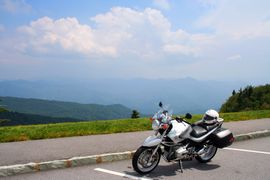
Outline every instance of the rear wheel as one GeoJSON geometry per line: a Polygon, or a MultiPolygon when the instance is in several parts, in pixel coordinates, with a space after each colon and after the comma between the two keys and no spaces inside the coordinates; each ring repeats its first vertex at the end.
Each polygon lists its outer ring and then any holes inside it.
{"type": "Polygon", "coordinates": [[[159,163],[160,159],[161,156],[160,151],[157,151],[152,157],[151,161],[149,161],[151,156],[155,149],[156,148],[144,147],[140,147],[135,153],[132,160],[132,163],[134,170],[140,174],[145,174],[149,173],[155,169],[159,163]]]}
{"type": "Polygon", "coordinates": [[[210,145],[209,144],[205,145],[204,149],[204,153],[202,153],[202,154],[195,157],[196,159],[197,160],[202,163],[205,163],[210,161],[215,155],[217,151],[217,147],[213,146],[215,145],[210,145]]]}

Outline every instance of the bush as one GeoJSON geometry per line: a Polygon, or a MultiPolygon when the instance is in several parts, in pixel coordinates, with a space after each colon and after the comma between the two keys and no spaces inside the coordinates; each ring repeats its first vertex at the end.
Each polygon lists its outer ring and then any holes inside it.
{"type": "Polygon", "coordinates": [[[140,118],[140,115],[138,111],[137,110],[133,110],[132,113],[131,118],[134,119],[140,118]]]}

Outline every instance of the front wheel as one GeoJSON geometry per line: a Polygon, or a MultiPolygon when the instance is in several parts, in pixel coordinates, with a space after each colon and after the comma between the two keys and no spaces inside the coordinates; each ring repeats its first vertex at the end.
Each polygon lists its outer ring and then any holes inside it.
{"type": "Polygon", "coordinates": [[[140,174],[145,174],[149,173],[155,169],[159,163],[161,155],[159,150],[153,156],[152,155],[155,149],[156,148],[146,147],[140,147],[135,153],[132,160],[132,163],[134,170],[140,174]],[[152,156],[151,161],[149,161],[151,156],[152,156]]]}
{"type": "Polygon", "coordinates": [[[197,160],[202,163],[205,163],[210,161],[215,155],[217,151],[217,147],[216,147],[212,145],[206,144],[208,145],[205,145],[204,149],[204,153],[195,157],[196,159],[197,160]]]}

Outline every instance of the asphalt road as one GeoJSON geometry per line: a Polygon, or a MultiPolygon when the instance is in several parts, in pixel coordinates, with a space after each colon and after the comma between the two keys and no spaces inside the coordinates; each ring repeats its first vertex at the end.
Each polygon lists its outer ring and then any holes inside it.
{"type": "MultiPolygon", "coordinates": [[[[146,131],[142,132],[122,133],[115,134],[73,137],[52,139],[39,140],[19,142],[4,143],[0,143],[0,166],[6,165],[23,164],[21,163],[37,162],[71,158],[77,156],[81,156],[94,155],[106,153],[120,152],[134,150],[138,148],[144,140],[148,136],[153,134],[153,131],[146,131]]],[[[234,135],[256,131],[270,129],[270,119],[268,118],[266,119],[254,120],[224,123],[223,127],[229,128],[234,134],[234,135]]]]}
{"type": "MultiPolygon", "coordinates": [[[[266,180],[270,179],[270,137],[251,140],[238,142],[237,142],[230,146],[231,149],[222,149],[218,150],[217,154],[210,163],[204,164],[199,163],[195,160],[186,162],[183,162],[184,170],[183,174],[179,171],[179,167],[177,163],[167,163],[162,160],[158,167],[151,173],[143,178],[148,179],[162,180],[187,179],[197,179],[204,180],[217,179],[221,180],[225,179],[262,180],[266,180]]],[[[60,179],[71,180],[99,180],[138,179],[142,178],[132,169],[131,160],[127,161],[122,161],[111,163],[107,163],[88,166],[58,170],[47,171],[20,175],[2,178],[8,180],[18,180],[22,179],[27,180],[56,180],[60,179]],[[125,176],[127,177],[120,177],[125,176]]]]}

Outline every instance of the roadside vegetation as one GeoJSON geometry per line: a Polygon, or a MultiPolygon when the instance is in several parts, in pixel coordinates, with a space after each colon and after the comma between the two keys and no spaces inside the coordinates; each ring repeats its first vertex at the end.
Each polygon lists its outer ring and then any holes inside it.
{"type": "MultiPolygon", "coordinates": [[[[151,123],[149,118],[140,118],[136,119],[125,119],[97,121],[82,122],[64,123],[49,124],[37,125],[13,126],[0,127],[0,142],[7,142],[20,141],[41,139],[56,138],[62,137],[81,136],[87,135],[106,134],[126,132],[143,131],[147,130],[151,130],[151,123]]],[[[260,110],[258,111],[237,112],[233,113],[221,113],[220,116],[224,118],[225,122],[232,121],[246,120],[255,119],[266,118],[270,118],[270,110],[260,110]]],[[[202,115],[193,115],[193,118],[188,122],[194,122],[202,118],[202,115]]]]}

